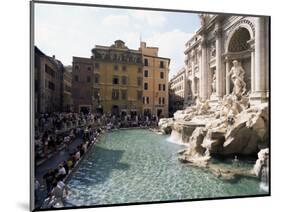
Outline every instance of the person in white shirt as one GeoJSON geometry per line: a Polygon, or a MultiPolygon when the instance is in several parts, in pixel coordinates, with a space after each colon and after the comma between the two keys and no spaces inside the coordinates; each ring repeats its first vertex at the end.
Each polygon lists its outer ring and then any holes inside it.
{"type": "Polygon", "coordinates": [[[59,166],[58,174],[61,175],[66,175],[66,171],[63,165],[61,163],[59,166]]]}
{"type": "Polygon", "coordinates": [[[35,181],[35,201],[39,200],[38,199],[38,197],[40,189],[40,184],[38,180],[36,178],[35,181]]]}

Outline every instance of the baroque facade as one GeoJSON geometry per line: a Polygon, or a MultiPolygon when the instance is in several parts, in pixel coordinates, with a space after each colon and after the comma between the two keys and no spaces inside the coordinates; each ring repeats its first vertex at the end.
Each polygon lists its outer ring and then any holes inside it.
{"type": "Polygon", "coordinates": [[[246,93],[249,94],[250,100],[252,104],[268,101],[269,93],[269,17],[238,16],[220,15],[200,14],[201,26],[192,38],[186,43],[185,56],[186,81],[188,92],[192,93],[192,98],[185,97],[185,105],[189,105],[190,103],[194,103],[197,98],[204,100],[208,99],[214,102],[220,100],[223,96],[231,93],[233,89],[234,85],[230,76],[230,72],[236,60],[238,65],[243,68],[246,93]]]}

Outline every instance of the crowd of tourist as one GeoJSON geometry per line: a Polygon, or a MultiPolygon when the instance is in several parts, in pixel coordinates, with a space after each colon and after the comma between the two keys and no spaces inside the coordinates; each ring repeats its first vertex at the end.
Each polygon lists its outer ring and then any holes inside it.
{"type": "MultiPolygon", "coordinates": [[[[91,126],[88,126],[83,129],[76,135],[82,139],[82,142],[76,146],[73,150],[69,150],[69,155],[67,159],[60,162],[57,167],[48,169],[46,173],[43,176],[44,183],[46,187],[47,196],[43,202],[42,208],[52,208],[57,204],[61,204],[65,195],[67,195],[67,189],[64,183],[66,177],[70,174],[74,167],[78,164],[79,160],[83,157],[91,146],[97,141],[99,136],[104,132],[104,128],[99,128],[95,129],[91,126]]],[[[37,202],[40,190],[40,184],[38,180],[36,180],[35,185],[35,198],[37,202]]]]}
{"type": "Polygon", "coordinates": [[[113,115],[109,113],[101,115],[86,114],[70,113],[54,113],[50,114],[46,113],[47,114],[41,114],[35,118],[35,154],[36,161],[46,158],[51,154],[55,152],[68,145],[80,132],[82,128],[88,125],[99,127],[105,126],[109,129],[114,128],[146,127],[151,127],[156,126],[158,122],[158,118],[154,116],[142,116],[138,115],[134,116],[127,115],[123,116],[119,116],[113,115]]]}
{"type": "Polygon", "coordinates": [[[88,150],[98,139],[98,138],[103,132],[119,128],[142,127],[152,127],[157,125],[158,121],[157,117],[141,116],[133,116],[128,115],[124,116],[117,116],[109,113],[101,115],[94,115],[90,113],[86,114],[68,113],[55,113],[49,114],[41,114],[35,118],[35,160],[37,165],[39,165],[45,161],[55,153],[64,148],[69,151],[69,155],[67,159],[59,163],[57,167],[54,167],[47,170],[40,182],[36,179],[35,184],[35,199],[37,203],[39,200],[41,183],[45,184],[45,192],[47,196],[43,202],[42,208],[50,208],[63,201],[63,196],[67,194],[67,190],[64,181],[69,174],[88,150]],[[77,138],[81,138],[82,142],[73,149],[69,148],[70,144],[77,138]]]}

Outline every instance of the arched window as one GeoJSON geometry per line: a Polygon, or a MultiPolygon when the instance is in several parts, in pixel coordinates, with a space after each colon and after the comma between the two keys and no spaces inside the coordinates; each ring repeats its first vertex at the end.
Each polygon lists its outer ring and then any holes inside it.
{"type": "Polygon", "coordinates": [[[229,43],[228,50],[230,52],[238,52],[247,50],[249,47],[248,41],[250,40],[250,35],[249,31],[245,28],[241,27],[242,28],[238,28],[231,38],[229,43]]]}

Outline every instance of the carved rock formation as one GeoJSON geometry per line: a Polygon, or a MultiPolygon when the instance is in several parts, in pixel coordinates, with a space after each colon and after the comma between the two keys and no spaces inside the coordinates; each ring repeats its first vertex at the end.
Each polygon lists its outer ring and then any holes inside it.
{"type": "MultiPolygon", "coordinates": [[[[197,101],[197,104],[184,110],[178,111],[174,114],[174,118],[160,120],[159,125],[162,132],[166,134],[172,132],[172,136],[180,142],[184,143],[188,143],[188,147],[185,151],[181,151],[179,158],[180,161],[190,163],[196,166],[203,167],[210,167],[209,161],[213,155],[222,155],[227,156],[240,154],[243,155],[252,155],[257,154],[260,150],[268,147],[269,143],[269,135],[268,104],[266,103],[250,106],[248,96],[238,96],[231,94],[223,98],[223,100],[216,105],[209,105],[208,101],[197,101]]],[[[255,174],[257,175],[259,169],[260,165],[256,163],[255,174]]],[[[216,168],[212,169],[215,173],[216,168]]]]}
{"type": "Polygon", "coordinates": [[[162,118],[164,119],[160,119],[158,123],[159,129],[163,134],[170,134],[172,131],[172,126],[174,122],[172,118],[162,118]]]}
{"type": "Polygon", "coordinates": [[[262,173],[262,169],[265,165],[265,167],[268,166],[269,160],[269,149],[267,148],[260,150],[258,154],[258,159],[255,164],[253,170],[253,172],[256,176],[260,178],[262,173]]]}

